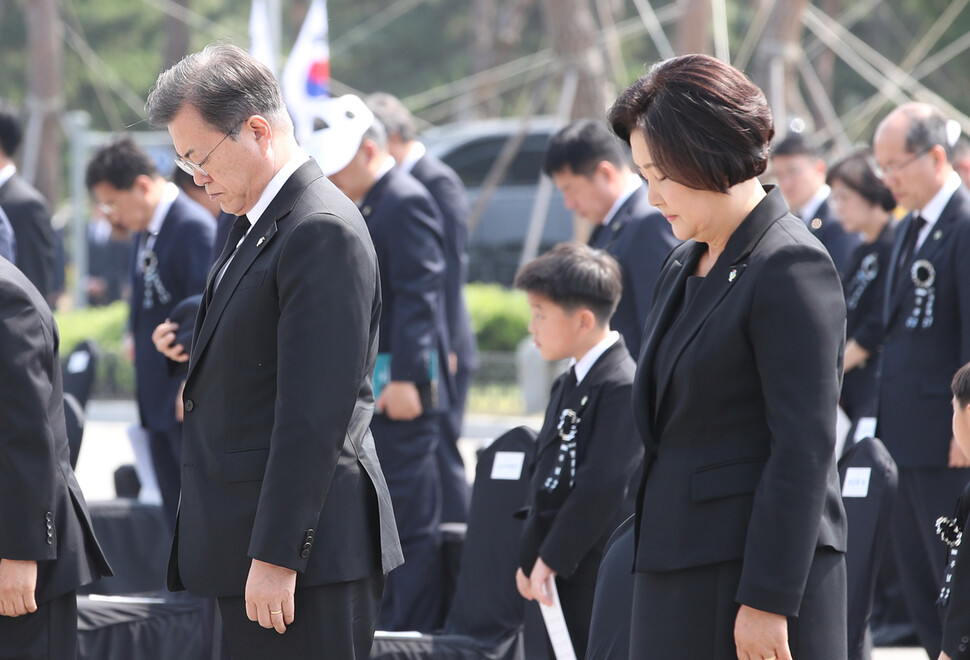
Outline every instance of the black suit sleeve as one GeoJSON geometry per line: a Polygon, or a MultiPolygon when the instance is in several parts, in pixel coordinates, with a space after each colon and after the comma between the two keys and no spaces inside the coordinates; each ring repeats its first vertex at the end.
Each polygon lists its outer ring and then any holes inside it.
{"type": "Polygon", "coordinates": [[[55,332],[53,326],[46,324],[28,299],[8,282],[0,282],[0,385],[3,401],[0,411],[0,503],[0,558],[23,560],[52,560],[57,558],[57,543],[48,543],[46,515],[54,510],[56,462],[54,430],[50,427],[47,406],[54,380],[53,369],[60,368],[55,359],[55,332]]]}
{"type": "Polygon", "coordinates": [[[827,489],[834,478],[833,463],[836,409],[839,397],[845,314],[841,283],[830,259],[820,251],[804,245],[791,245],[772,254],[760,275],[750,315],[750,336],[764,399],[764,409],[771,437],[770,454],[756,491],[746,539],[742,575],[737,597],[738,602],[765,611],[796,617],[815,552],[827,489]]]}
{"type": "Polygon", "coordinates": [[[45,297],[50,292],[54,283],[54,247],[55,237],[51,222],[51,215],[45,203],[39,196],[25,196],[13,203],[7,211],[8,218],[13,226],[17,242],[16,248],[17,254],[16,265],[45,297]]]}
{"type": "Polygon", "coordinates": [[[290,232],[281,252],[277,277],[280,313],[277,329],[276,397],[273,430],[248,551],[250,557],[303,572],[309,560],[293,549],[292,540],[304,538],[305,531],[316,527],[330,487],[367,366],[372,305],[377,287],[377,269],[366,248],[370,241],[347,224],[331,216],[309,216],[290,232]]]}
{"type": "Polygon", "coordinates": [[[393,225],[394,236],[389,240],[396,248],[389,252],[387,268],[389,280],[385,285],[392,290],[394,299],[393,324],[391,330],[391,380],[422,384],[428,382],[428,365],[431,358],[430,352],[436,348],[436,321],[440,306],[445,265],[440,234],[441,221],[431,200],[412,197],[397,216],[393,225]]]}
{"type": "Polygon", "coordinates": [[[556,515],[539,549],[539,556],[564,579],[570,577],[593,546],[609,531],[609,526],[615,522],[624,501],[627,486],[634,471],[639,465],[643,450],[633,425],[631,401],[631,385],[620,385],[603,392],[598,402],[583,462],[577,466],[574,486],[556,515]]]}
{"type": "Polygon", "coordinates": [[[470,211],[464,190],[458,180],[452,180],[445,176],[438,176],[428,183],[428,189],[439,207],[443,221],[445,257],[447,277],[445,284],[445,303],[450,343],[453,350],[462,343],[461,332],[464,326],[461,316],[465,310],[462,301],[462,286],[464,285],[467,269],[466,260],[467,228],[466,219],[470,211]]]}

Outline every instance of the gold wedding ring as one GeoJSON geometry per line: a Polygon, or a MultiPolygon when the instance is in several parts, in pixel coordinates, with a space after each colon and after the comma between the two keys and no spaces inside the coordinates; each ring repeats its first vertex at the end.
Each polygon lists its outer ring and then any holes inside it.
{"type": "MultiPolygon", "coordinates": [[[[277,610],[279,611],[271,611],[268,613],[272,616],[273,615],[278,615],[282,614],[282,610],[277,610]]],[[[774,660],[774,658],[769,658],[771,659],[765,659],[768,660],[774,660]]]]}
{"type": "Polygon", "coordinates": [[[764,658],[764,660],[776,660],[776,656],[772,656],[770,657],[764,658]]]}

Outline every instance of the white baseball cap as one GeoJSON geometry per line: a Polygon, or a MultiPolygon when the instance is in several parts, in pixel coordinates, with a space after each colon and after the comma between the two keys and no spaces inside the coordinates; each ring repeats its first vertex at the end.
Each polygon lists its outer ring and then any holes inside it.
{"type": "Polygon", "coordinates": [[[363,136],[375,121],[373,113],[357,95],[348,94],[343,96],[323,99],[315,103],[310,113],[316,128],[304,142],[303,147],[317,162],[326,176],[330,176],[344,169],[351,161],[359,150],[363,136]]]}

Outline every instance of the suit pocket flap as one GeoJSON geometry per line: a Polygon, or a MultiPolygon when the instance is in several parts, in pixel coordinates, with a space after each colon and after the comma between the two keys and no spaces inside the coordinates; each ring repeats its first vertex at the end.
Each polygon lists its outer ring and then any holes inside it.
{"type": "Polygon", "coordinates": [[[698,502],[752,493],[756,490],[765,464],[765,459],[758,458],[713,466],[701,469],[692,474],[691,491],[692,501],[698,502]]]}
{"type": "Polygon", "coordinates": [[[234,482],[262,480],[264,475],[269,453],[269,448],[257,449],[229,452],[224,455],[223,464],[223,477],[228,482],[234,482]]]}

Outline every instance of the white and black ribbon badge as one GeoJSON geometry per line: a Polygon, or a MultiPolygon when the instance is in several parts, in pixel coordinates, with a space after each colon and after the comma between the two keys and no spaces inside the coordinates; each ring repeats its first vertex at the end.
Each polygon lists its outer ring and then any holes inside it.
{"type": "Polygon", "coordinates": [[[906,322],[906,327],[912,329],[922,328],[926,329],[932,326],[935,300],[935,285],[936,273],[933,264],[924,258],[914,262],[910,270],[911,279],[915,287],[915,297],[912,311],[906,322]]]}
{"type": "Polygon", "coordinates": [[[566,408],[561,411],[557,429],[560,440],[560,444],[552,471],[543,483],[543,491],[552,492],[559,486],[564,468],[568,473],[568,490],[573,488],[575,479],[577,458],[577,446],[576,437],[581,419],[581,415],[588,401],[588,397],[584,396],[578,411],[566,408]]]}
{"type": "Polygon", "coordinates": [[[158,258],[152,249],[146,249],[142,255],[142,269],[144,284],[143,309],[151,309],[154,305],[153,291],[160,304],[168,304],[171,300],[171,296],[165,287],[158,273],[158,258]]]}
{"type": "Polygon", "coordinates": [[[846,298],[846,305],[849,310],[854,310],[857,306],[863,294],[866,290],[869,284],[878,276],[879,270],[878,255],[874,252],[865,256],[862,261],[859,268],[855,273],[852,279],[847,285],[846,298]]]}

